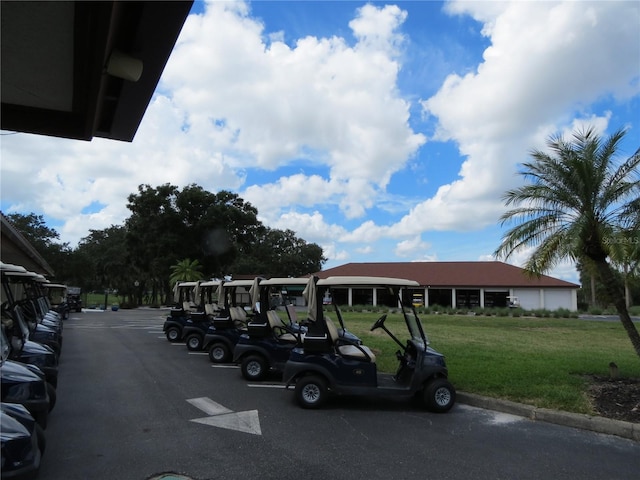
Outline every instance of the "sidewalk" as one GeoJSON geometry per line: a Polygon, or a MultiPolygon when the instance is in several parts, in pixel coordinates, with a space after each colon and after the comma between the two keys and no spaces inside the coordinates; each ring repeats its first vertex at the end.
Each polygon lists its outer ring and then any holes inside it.
{"type": "Polygon", "coordinates": [[[605,434],[618,436],[640,442],[640,424],[609,419],[603,417],[552,410],[517,403],[511,401],[492,398],[464,392],[457,392],[457,402],[485,409],[497,411],[536,420],[605,434]]]}

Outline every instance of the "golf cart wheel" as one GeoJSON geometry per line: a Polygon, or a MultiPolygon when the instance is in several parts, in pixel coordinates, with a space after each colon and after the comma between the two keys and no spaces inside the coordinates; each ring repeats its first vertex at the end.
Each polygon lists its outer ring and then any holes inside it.
{"type": "Polygon", "coordinates": [[[455,389],[449,381],[443,378],[438,378],[433,380],[432,380],[425,385],[423,392],[423,399],[426,407],[431,411],[438,413],[444,413],[450,410],[455,403],[456,395],[455,389]]]}
{"type": "Polygon", "coordinates": [[[200,334],[195,333],[190,335],[189,335],[186,340],[187,349],[190,351],[200,351],[202,348],[202,338],[200,334]]]}
{"type": "Polygon", "coordinates": [[[56,390],[51,384],[47,382],[46,385],[47,392],[49,397],[49,410],[47,411],[51,412],[55,406],[57,398],[56,390]]]}
{"type": "Polygon", "coordinates": [[[322,378],[316,375],[308,375],[297,380],[295,388],[295,396],[298,403],[302,408],[313,409],[320,408],[326,401],[328,395],[328,391],[326,381],[322,378]]]}
{"type": "Polygon", "coordinates": [[[41,426],[37,423],[35,423],[34,427],[36,434],[37,439],[38,447],[40,451],[41,455],[44,454],[46,447],[46,439],[44,431],[41,426]]]}
{"type": "Polygon", "coordinates": [[[213,344],[209,350],[209,357],[211,362],[216,363],[224,363],[229,361],[230,351],[226,344],[222,343],[223,342],[218,342],[213,344]]]}
{"type": "Polygon", "coordinates": [[[181,334],[179,329],[175,327],[171,327],[167,329],[166,334],[167,340],[172,343],[177,342],[180,340],[181,334]]]}
{"type": "Polygon", "coordinates": [[[269,367],[264,357],[260,355],[248,355],[242,362],[241,367],[241,371],[244,378],[249,381],[261,381],[265,377],[269,367]]]}

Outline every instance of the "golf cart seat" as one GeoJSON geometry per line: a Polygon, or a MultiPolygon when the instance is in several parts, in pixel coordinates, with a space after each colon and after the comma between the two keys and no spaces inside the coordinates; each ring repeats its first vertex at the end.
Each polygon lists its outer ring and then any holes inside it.
{"type": "Polygon", "coordinates": [[[235,327],[241,327],[246,326],[247,322],[247,314],[243,307],[238,306],[233,307],[229,307],[229,311],[231,319],[235,327]]]}
{"type": "Polygon", "coordinates": [[[373,363],[375,363],[376,359],[375,354],[367,346],[360,344],[359,345],[348,343],[344,338],[340,338],[338,330],[333,322],[329,317],[325,316],[325,320],[330,337],[338,353],[343,356],[373,363]]]}
{"type": "Polygon", "coordinates": [[[183,310],[186,312],[196,311],[196,306],[190,302],[186,301],[184,302],[183,303],[183,310]]]}
{"type": "Polygon", "coordinates": [[[287,342],[296,343],[297,341],[296,337],[291,333],[286,331],[286,327],[279,316],[275,310],[268,310],[267,313],[267,317],[272,331],[277,339],[282,340],[287,342]]]}
{"type": "Polygon", "coordinates": [[[214,316],[219,310],[219,308],[217,308],[217,304],[210,304],[208,303],[204,305],[206,315],[214,316]]]}

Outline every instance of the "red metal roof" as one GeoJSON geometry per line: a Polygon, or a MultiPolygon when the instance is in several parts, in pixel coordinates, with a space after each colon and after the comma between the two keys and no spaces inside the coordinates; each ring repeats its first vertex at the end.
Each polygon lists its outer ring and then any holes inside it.
{"type": "Polygon", "coordinates": [[[391,262],[369,263],[350,263],[322,271],[316,274],[321,278],[336,275],[381,276],[403,278],[418,281],[422,287],[473,287],[477,288],[490,287],[500,287],[511,288],[515,287],[574,288],[579,288],[579,285],[545,275],[529,277],[524,269],[498,261],[478,262],[462,262],[391,262]]]}

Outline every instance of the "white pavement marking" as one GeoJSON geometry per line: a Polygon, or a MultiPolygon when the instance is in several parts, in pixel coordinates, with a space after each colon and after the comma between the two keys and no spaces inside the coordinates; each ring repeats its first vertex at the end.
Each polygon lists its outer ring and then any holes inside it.
{"type": "Polygon", "coordinates": [[[208,352],[198,351],[189,351],[188,354],[191,355],[208,355],[208,352]]]}
{"type": "Polygon", "coordinates": [[[198,397],[200,398],[187,399],[186,401],[210,416],[191,420],[190,421],[211,426],[243,432],[258,435],[262,434],[257,410],[238,412],[234,412],[221,405],[207,397],[198,397]]]}
{"type": "Polygon", "coordinates": [[[248,387],[261,388],[267,388],[286,389],[286,385],[282,384],[247,384],[248,387]]]}
{"type": "Polygon", "coordinates": [[[188,399],[186,401],[202,411],[208,415],[217,415],[229,413],[232,413],[232,410],[228,409],[207,397],[202,397],[198,398],[188,399]]]}
{"type": "Polygon", "coordinates": [[[211,366],[214,368],[228,368],[235,369],[239,368],[239,365],[233,364],[212,364],[211,366]]]}
{"type": "Polygon", "coordinates": [[[259,422],[258,411],[256,410],[247,411],[227,414],[190,420],[193,422],[242,432],[257,435],[261,435],[261,430],[259,422]]]}

